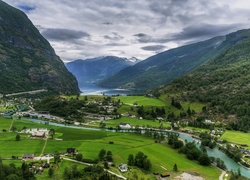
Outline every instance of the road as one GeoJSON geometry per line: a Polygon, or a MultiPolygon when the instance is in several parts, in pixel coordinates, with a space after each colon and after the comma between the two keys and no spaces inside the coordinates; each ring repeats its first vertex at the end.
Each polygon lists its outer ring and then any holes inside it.
{"type": "Polygon", "coordinates": [[[48,90],[44,89],[39,89],[41,90],[28,91],[16,93],[8,94],[5,95],[6,97],[18,95],[27,94],[34,94],[42,92],[46,92],[48,90]]]}
{"type": "Polygon", "coordinates": [[[226,173],[227,172],[222,170],[222,172],[219,178],[219,180],[223,180],[223,178],[226,173]]]}
{"type": "MultiPolygon", "coordinates": [[[[77,161],[69,158],[63,158],[63,160],[66,160],[74,162],[81,164],[88,165],[89,166],[93,166],[93,164],[86,163],[77,161]]],[[[104,170],[107,171],[107,172],[116,176],[122,179],[127,180],[127,178],[119,174],[117,174],[113,172],[106,169],[104,170]]]]}

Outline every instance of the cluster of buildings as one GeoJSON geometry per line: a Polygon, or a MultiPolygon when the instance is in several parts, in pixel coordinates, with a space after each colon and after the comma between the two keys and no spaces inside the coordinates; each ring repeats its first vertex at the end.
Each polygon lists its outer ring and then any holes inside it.
{"type": "Polygon", "coordinates": [[[48,133],[49,135],[49,130],[46,129],[48,128],[33,128],[29,129],[25,129],[21,132],[31,134],[31,137],[37,137],[42,138],[47,137],[48,133]]]}

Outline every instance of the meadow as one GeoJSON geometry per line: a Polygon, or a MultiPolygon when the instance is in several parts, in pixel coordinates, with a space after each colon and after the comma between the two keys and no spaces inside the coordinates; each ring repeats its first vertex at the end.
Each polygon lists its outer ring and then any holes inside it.
{"type": "Polygon", "coordinates": [[[170,128],[170,123],[168,122],[161,122],[158,120],[147,120],[135,118],[125,117],[123,117],[119,119],[110,120],[106,120],[105,122],[107,127],[116,127],[121,123],[128,123],[132,126],[138,126],[136,125],[143,127],[143,126],[146,127],[158,128],[162,123],[162,127],[166,128],[170,128]]]}
{"type": "Polygon", "coordinates": [[[135,104],[139,106],[157,106],[161,107],[162,106],[166,106],[166,102],[163,101],[155,98],[151,98],[143,96],[119,96],[114,98],[119,99],[121,99],[119,100],[125,104],[132,105],[134,105],[135,104]]]}
{"type": "MultiPolygon", "coordinates": [[[[176,163],[180,172],[195,172],[208,179],[217,179],[220,174],[219,170],[212,166],[207,167],[201,166],[196,162],[188,160],[185,156],[180,154],[168,146],[166,142],[159,143],[155,143],[154,139],[132,133],[119,133],[78,129],[72,129],[65,127],[60,127],[29,122],[21,120],[14,120],[13,124],[17,129],[21,129],[25,126],[27,128],[45,127],[48,129],[55,129],[56,133],[56,136],[63,140],[56,140],[48,139],[45,149],[44,154],[49,154],[58,152],[65,153],[67,148],[72,147],[77,149],[78,153],[83,154],[83,157],[87,159],[96,159],[100,150],[103,148],[107,151],[112,151],[114,162],[116,167],[111,168],[114,172],[118,172],[117,166],[122,163],[127,163],[128,154],[132,154],[134,155],[140,151],[147,155],[152,164],[151,172],[169,172],[173,174],[172,168],[176,163]],[[109,143],[113,141],[113,144],[109,143]]],[[[33,153],[37,156],[39,156],[45,143],[45,140],[41,139],[30,139],[27,134],[21,134],[21,141],[15,141],[16,132],[1,132],[0,137],[1,144],[0,149],[0,156],[2,157],[9,158],[14,155],[17,156],[21,156],[22,154],[33,153]]],[[[136,168],[132,168],[132,171],[122,174],[127,177],[133,177],[136,173],[139,178],[152,179],[152,173],[146,173],[142,170],[136,168]]],[[[9,120],[7,119],[1,119],[0,129],[3,126],[7,127],[9,120]]],[[[58,169],[59,173],[58,176],[68,164],[64,165],[64,160],[58,169]]],[[[36,176],[40,179],[47,179],[47,174],[36,176]]],[[[10,163],[10,159],[5,161],[10,163]]],[[[17,163],[15,159],[14,163],[17,163]]]]}
{"type": "Polygon", "coordinates": [[[12,119],[7,119],[0,116],[0,125],[1,123],[0,129],[1,131],[5,129],[5,130],[9,130],[10,128],[11,122],[12,124],[12,119]]]}
{"type": "Polygon", "coordinates": [[[221,139],[226,140],[229,142],[231,142],[237,144],[246,144],[248,145],[247,149],[250,149],[249,147],[250,145],[250,138],[249,133],[247,133],[236,131],[225,131],[221,137],[221,139]]]}

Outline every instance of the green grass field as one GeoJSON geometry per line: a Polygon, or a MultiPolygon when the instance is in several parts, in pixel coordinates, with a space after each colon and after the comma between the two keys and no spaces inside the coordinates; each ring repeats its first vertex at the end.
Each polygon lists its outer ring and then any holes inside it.
{"type": "Polygon", "coordinates": [[[0,131],[2,131],[4,129],[8,131],[10,128],[11,122],[12,124],[12,119],[8,119],[1,117],[0,118],[0,131]]]}
{"type": "MultiPolygon", "coordinates": [[[[23,129],[23,126],[30,128],[45,127],[48,129],[52,128],[56,130],[57,136],[64,140],[54,140],[48,139],[44,154],[49,154],[59,152],[64,153],[68,147],[76,148],[79,153],[82,153],[84,158],[89,159],[96,159],[101,148],[103,148],[107,151],[112,151],[113,156],[116,167],[121,163],[127,163],[128,154],[134,154],[134,155],[140,151],[147,155],[152,164],[152,168],[151,172],[168,172],[173,173],[172,170],[175,163],[176,163],[180,172],[195,172],[209,180],[216,179],[220,176],[220,171],[213,166],[207,167],[200,166],[197,162],[191,161],[176,151],[170,148],[164,143],[161,144],[155,143],[153,139],[145,137],[142,135],[137,135],[133,133],[119,133],[77,129],[72,129],[65,127],[58,127],[49,125],[39,124],[21,120],[15,120],[13,124],[19,129],[23,129]],[[110,144],[111,140],[114,144],[110,144]]],[[[4,158],[11,158],[11,156],[20,156],[23,154],[34,154],[37,156],[41,154],[45,141],[46,140],[30,139],[27,134],[21,134],[21,141],[15,141],[16,133],[10,132],[5,133],[1,133],[0,140],[1,144],[0,149],[0,156],[4,158]]],[[[139,178],[152,179],[152,173],[146,173],[139,169],[133,168],[131,172],[124,173],[123,175],[127,177],[133,177],[135,173],[139,178]]],[[[59,174],[56,176],[60,178],[63,171],[63,167],[69,166],[69,164],[63,162],[58,169],[59,174]]],[[[46,170],[42,175],[37,175],[38,179],[46,179],[48,178],[46,170]]],[[[0,124],[0,128],[2,128],[2,124],[7,124],[3,121],[10,121],[2,119],[3,123],[0,124]]],[[[118,171],[117,168],[112,168],[114,172],[118,171]]]]}
{"type": "MultiPolygon", "coordinates": [[[[119,125],[121,123],[128,123],[132,126],[137,126],[137,125],[142,127],[143,126],[148,127],[146,126],[158,128],[160,125],[159,120],[146,120],[142,119],[142,120],[135,118],[125,117],[121,117],[123,118],[112,120],[106,120],[105,122],[107,127],[115,127],[119,125]]],[[[170,127],[170,123],[166,122],[162,122],[162,124],[164,128],[168,128],[170,127]]]]}
{"type": "Polygon", "coordinates": [[[250,134],[248,133],[241,132],[237,131],[225,131],[221,137],[221,139],[226,140],[229,142],[231,142],[237,144],[247,144],[248,146],[247,150],[248,149],[250,149],[250,134]]]}
{"type": "Polygon", "coordinates": [[[120,101],[123,102],[125,104],[133,105],[135,103],[139,106],[166,106],[166,103],[165,102],[158,99],[145,97],[146,96],[120,96],[115,98],[122,100],[120,101]]]}

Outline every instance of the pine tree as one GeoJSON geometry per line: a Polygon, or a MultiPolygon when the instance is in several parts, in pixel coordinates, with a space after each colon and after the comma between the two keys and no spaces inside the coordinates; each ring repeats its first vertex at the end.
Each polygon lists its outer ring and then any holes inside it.
{"type": "Polygon", "coordinates": [[[173,171],[177,172],[178,170],[177,166],[178,165],[174,164],[173,171]]]}

